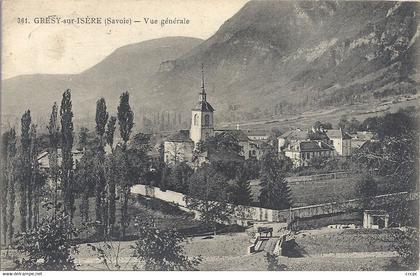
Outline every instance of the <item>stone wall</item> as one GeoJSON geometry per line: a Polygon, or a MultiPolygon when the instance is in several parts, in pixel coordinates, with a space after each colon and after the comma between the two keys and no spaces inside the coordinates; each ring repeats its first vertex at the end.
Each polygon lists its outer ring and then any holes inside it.
{"type": "MultiPolygon", "coordinates": [[[[362,206],[363,200],[359,199],[354,199],[343,202],[333,202],[324,204],[312,205],[282,210],[276,210],[258,207],[237,205],[231,221],[245,220],[267,222],[286,222],[291,215],[294,218],[308,218],[325,215],[346,212],[351,210],[360,209],[362,206]]],[[[134,194],[138,194],[149,197],[157,198],[164,201],[173,203],[181,207],[186,211],[187,204],[184,194],[168,190],[163,191],[158,188],[139,184],[132,187],[130,191],[134,194]]],[[[414,194],[410,194],[405,192],[391,194],[381,195],[370,199],[374,205],[380,206],[386,203],[390,203],[394,200],[414,200],[419,197],[414,194]]]]}
{"type": "Polygon", "coordinates": [[[351,175],[350,174],[346,172],[334,172],[336,173],[321,174],[305,176],[289,177],[286,178],[287,182],[290,184],[298,183],[303,182],[307,182],[325,180],[338,179],[347,178],[351,175]]]}

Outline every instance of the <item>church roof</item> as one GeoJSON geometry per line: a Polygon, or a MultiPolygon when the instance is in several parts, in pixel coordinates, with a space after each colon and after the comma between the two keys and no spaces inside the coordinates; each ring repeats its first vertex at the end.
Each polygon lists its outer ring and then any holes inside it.
{"type": "Polygon", "coordinates": [[[190,131],[188,130],[179,130],[179,131],[175,133],[168,137],[167,141],[170,142],[193,142],[190,138],[190,131]]]}
{"type": "Polygon", "coordinates": [[[197,103],[193,109],[195,111],[202,111],[213,112],[214,110],[212,106],[206,101],[201,101],[197,103]]]}

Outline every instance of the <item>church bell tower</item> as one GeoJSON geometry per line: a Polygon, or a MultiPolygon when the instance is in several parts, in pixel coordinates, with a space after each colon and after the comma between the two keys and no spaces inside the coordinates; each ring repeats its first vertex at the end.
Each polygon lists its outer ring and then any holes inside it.
{"type": "Polygon", "coordinates": [[[204,77],[204,67],[202,63],[201,76],[201,90],[199,94],[199,101],[192,110],[192,118],[190,132],[190,137],[192,141],[196,144],[200,141],[205,141],[209,137],[214,136],[213,113],[214,109],[207,101],[206,97],[204,77]]]}

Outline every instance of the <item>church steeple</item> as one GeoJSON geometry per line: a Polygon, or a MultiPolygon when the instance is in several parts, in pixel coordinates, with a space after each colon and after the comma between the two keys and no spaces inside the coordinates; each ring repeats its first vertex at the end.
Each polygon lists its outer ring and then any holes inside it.
{"type": "Polygon", "coordinates": [[[204,65],[202,62],[201,67],[201,92],[199,94],[199,101],[202,102],[206,102],[206,94],[205,89],[204,72],[204,65]]]}
{"type": "Polygon", "coordinates": [[[192,110],[192,116],[190,132],[190,137],[192,141],[196,144],[201,141],[205,140],[209,137],[214,136],[213,115],[214,108],[207,102],[206,97],[205,85],[204,74],[204,66],[202,63],[201,70],[201,90],[199,94],[199,101],[192,110]]]}

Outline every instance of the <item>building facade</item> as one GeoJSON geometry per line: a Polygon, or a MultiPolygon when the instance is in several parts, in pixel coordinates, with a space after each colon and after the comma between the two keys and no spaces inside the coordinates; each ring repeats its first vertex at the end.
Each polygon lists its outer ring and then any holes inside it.
{"type": "Polygon", "coordinates": [[[290,158],[292,162],[294,167],[309,166],[312,159],[316,157],[331,157],[335,156],[335,151],[333,147],[329,144],[323,141],[301,141],[289,144],[284,151],[286,157],[290,158]]]}
{"type": "Polygon", "coordinates": [[[331,140],[337,155],[345,157],[351,156],[351,137],[341,129],[337,130],[327,130],[326,134],[330,140],[331,140]]]}

